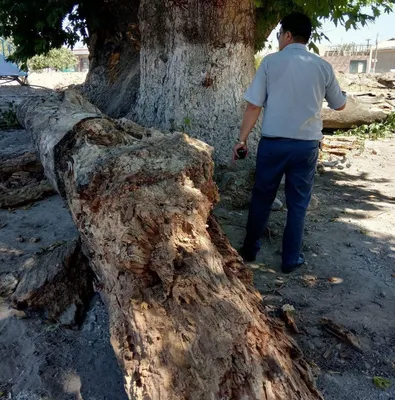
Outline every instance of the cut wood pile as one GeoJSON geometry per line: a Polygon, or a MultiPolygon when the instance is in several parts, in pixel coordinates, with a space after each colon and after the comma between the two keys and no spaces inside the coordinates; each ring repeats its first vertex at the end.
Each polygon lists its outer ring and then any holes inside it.
{"type": "Polygon", "coordinates": [[[362,145],[362,141],[355,136],[329,136],[325,135],[322,144],[322,149],[323,155],[327,154],[329,155],[333,155],[346,157],[348,155],[352,152],[360,149],[362,145]]]}
{"type": "Polygon", "coordinates": [[[320,173],[324,172],[325,168],[336,168],[342,170],[351,166],[351,156],[357,154],[362,151],[363,145],[363,141],[359,138],[355,136],[331,136],[325,135],[322,141],[322,150],[319,155],[319,161],[317,165],[317,172],[320,173]]]}

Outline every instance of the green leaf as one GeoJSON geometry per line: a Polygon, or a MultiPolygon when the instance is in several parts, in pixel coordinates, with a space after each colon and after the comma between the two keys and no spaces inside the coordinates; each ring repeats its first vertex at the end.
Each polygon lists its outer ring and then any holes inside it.
{"type": "Polygon", "coordinates": [[[77,60],[73,53],[68,49],[63,47],[59,49],[54,49],[50,50],[47,54],[43,55],[37,55],[28,61],[28,65],[30,70],[34,71],[38,71],[42,70],[46,68],[51,68],[57,70],[61,70],[73,67],[77,64],[77,60]]]}
{"type": "Polygon", "coordinates": [[[352,19],[348,19],[345,24],[345,27],[346,31],[350,29],[353,25],[354,21],[352,19]]]}
{"type": "Polygon", "coordinates": [[[315,43],[311,42],[310,42],[308,46],[311,51],[311,49],[315,52],[313,53],[319,54],[319,49],[315,43]]]}
{"type": "Polygon", "coordinates": [[[374,17],[376,17],[380,16],[381,13],[378,7],[374,6],[372,6],[372,10],[374,17]]]}
{"type": "Polygon", "coordinates": [[[392,382],[389,379],[376,376],[374,376],[373,379],[374,384],[379,388],[384,390],[389,388],[392,386],[392,382]]]}

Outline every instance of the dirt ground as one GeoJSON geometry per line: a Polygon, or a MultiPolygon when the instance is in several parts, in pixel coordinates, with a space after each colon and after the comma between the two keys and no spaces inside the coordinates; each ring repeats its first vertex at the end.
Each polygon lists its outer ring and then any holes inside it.
{"type": "MultiPolygon", "coordinates": [[[[80,330],[73,330],[49,323],[39,317],[10,309],[6,302],[0,303],[0,399],[35,400],[127,400],[123,387],[123,378],[110,344],[107,311],[97,295],[92,301],[90,309],[80,330]]],[[[26,261],[42,248],[57,242],[74,238],[77,232],[69,214],[59,196],[54,196],[38,202],[31,208],[24,207],[10,211],[0,209],[0,275],[5,272],[17,272],[24,267],[26,261]],[[41,239],[36,244],[28,241],[32,236],[41,239]],[[18,241],[18,237],[26,238],[23,242],[18,241]]]]}
{"type": "MultiPolygon", "coordinates": [[[[275,315],[282,305],[289,304],[295,308],[295,321],[301,333],[294,335],[314,369],[319,387],[326,400],[395,400],[395,144],[395,137],[375,142],[366,142],[363,155],[351,157],[348,163],[326,171],[316,178],[314,193],[319,205],[309,212],[305,232],[304,251],[308,264],[295,274],[283,275],[280,271],[281,235],[286,216],[285,208],[271,214],[271,238],[263,238],[263,246],[256,263],[249,265],[254,270],[256,287],[261,292],[268,312],[275,315]],[[320,320],[325,317],[344,327],[358,338],[363,351],[358,351],[324,330],[320,320]],[[385,390],[378,389],[373,382],[374,375],[390,379],[392,387],[385,390]]],[[[0,399],[33,400],[127,400],[123,387],[123,378],[110,345],[107,312],[99,297],[95,295],[81,329],[74,330],[46,322],[37,316],[10,309],[6,301],[0,298],[0,399]]],[[[39,250],[56,242],[74,238],[77,234],[70,217],[59,195],[36,202],[32,207],[23,207],[13,210],[0,210],[0,273],[21,270],[27,260],[39,250]],[[28,240],[33,237],[39,237],[40,241],[32,243],[28,240]],[[20,236],[26,239],[21,243],[20,236]]],[[[235,248],[239,248],[243,240],[247,209],[227,209],[220,202],[215,212],[235,248]]],[[[17,131],[0,132],[0,151],[20,145],[17,131]]],[[[282,187],[278,196],[284,202],[282,187]]],[[[17,98],[19,88],[11,94],[17,98]]],[[[0,86],[0,97],[5,93],[0,86]]]]}
{"type": "MultiPolygon", "coordinates": [[[[294,305],[297,325],[302,333],[294,335],[318,374],[318,385],[326,400],[358,400],[395,399],[395,156],[395,138],[374,142],[366,142],[363,155],[352,159],[350,168],[341,169],[330,169],[316,179],[314,193],[319,202],[316,210],[309,211],[305,229],[304,252],[308,264],[290,276],[281,274],[280,267],[281,236],[286,217],[286,210],[272,212],[269,224],[271,228],[271,244],[268,237],[263,238],[263,245],[256,263],[249,265],[254,269],[256,286],[262,294],[269,313],[285,304],[294,305]],[[323,330],[319,321],[325,317],[343,326],[356,335],[363,349],[362,354],[323,330]],[[373,376],[388,377],[394,385],[385,391],[376,388],[373,382],[373,376]]],[[[247,210],[228,210],[219,206],[215,212],[235,248],[240,248],[244,236],[247,210]]],[[[283,200],[284,196],[282,187],[278,197],[283,200]]]]}
{"type": "MultiPolygon", "coordinates": [[[[257,264],[250,264],[255,273],[256,286],[263,295],[269,312],[273,312],[284,303],[294,305],[296,312],[296,321],[301,333],[295,336],[317,373],[319,387],[327,400],[356,400],[395,399],[395,386],[384,391],[374,387],[373,376],[386,377],[395,383],[395,234],[395,139],[367,143],[364,155],[353,159],[350,170],[329,170],[316,180],[315,193],[320,203],[316,210],[309,212],[304,247],[308,265],[290,277],[279,273],[281,232],[285,219],[285,211],[273,212],[270,224],[272,231],[272,244],[266,237],[257,264]],[[325,332],[320,325],[321,317],[327,317],[355,333],[362,345],[363,353],[358,352],[343,342],[325,332]]],[[[70,330],[46,323],[37,318],[27,318],[11,310],[3,303],[0,314],[0,384],[4,393],[10,393],[12,399],[45,399],[124,400],[122,376],[110,347],[106,310],[97,296],[81,330],[70,330]]],[[[38,202],[32,208],[9,211],[0,209],[0,223],[4,226],[0,231],[1,272],[15,268],[40,247],[77,234],[59,196],[55,196],[38,202]],[[21,243],[16,240],[18,234],[27,237],[40,235],[40,243],[21,243]]],[[[242,243],[247,210],[227,210],[219,206],[216,211],[225,230],[236,248],[242,243]]]]}
{"type": "Polygon", "coordinates": [[[74,84],[82,84],[85,80],[87,73],[85,72],[73,72],[71,73],[63,72],[37,73],[30,73],[28,79],[30,85],[39,86],[54,89],[58,89],[74,84]]]}

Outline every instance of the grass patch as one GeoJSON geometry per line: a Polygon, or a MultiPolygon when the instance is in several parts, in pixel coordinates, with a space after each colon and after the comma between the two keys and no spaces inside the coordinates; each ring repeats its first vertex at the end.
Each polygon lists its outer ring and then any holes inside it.
{"type": "Polygon", "coordinates": [[[374,376],[373,379],[375,386],[383,390],[390,388],[392,386],[392,382],[388,379],[376,376],[374,376]]]}
{"type": "Polygon", "coordinates": [[[395,133],[395,112],[388,115],[388,116],[384,121],[380,122],[376,122],[369,125],[365,124],[351,129],[347,131],[339,130],[335,131],[333,135],[350,136],[354,136],[359,137],[363,139],[376,140],[388,137],[395,133]]]}

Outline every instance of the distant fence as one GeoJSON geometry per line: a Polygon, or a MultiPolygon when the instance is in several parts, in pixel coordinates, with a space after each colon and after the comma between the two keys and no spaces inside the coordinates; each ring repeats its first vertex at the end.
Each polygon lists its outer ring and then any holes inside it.
{"type": "Polygon", "coordinates": [[[336,45],[330,46],[326,48],[324,56],[326,57],[351,56],[356,56],[369,55],[372,47],[372,45],[366,45],[360,44],[362,45],[352,44],[344,44],[342,45],[336,45]]]}

